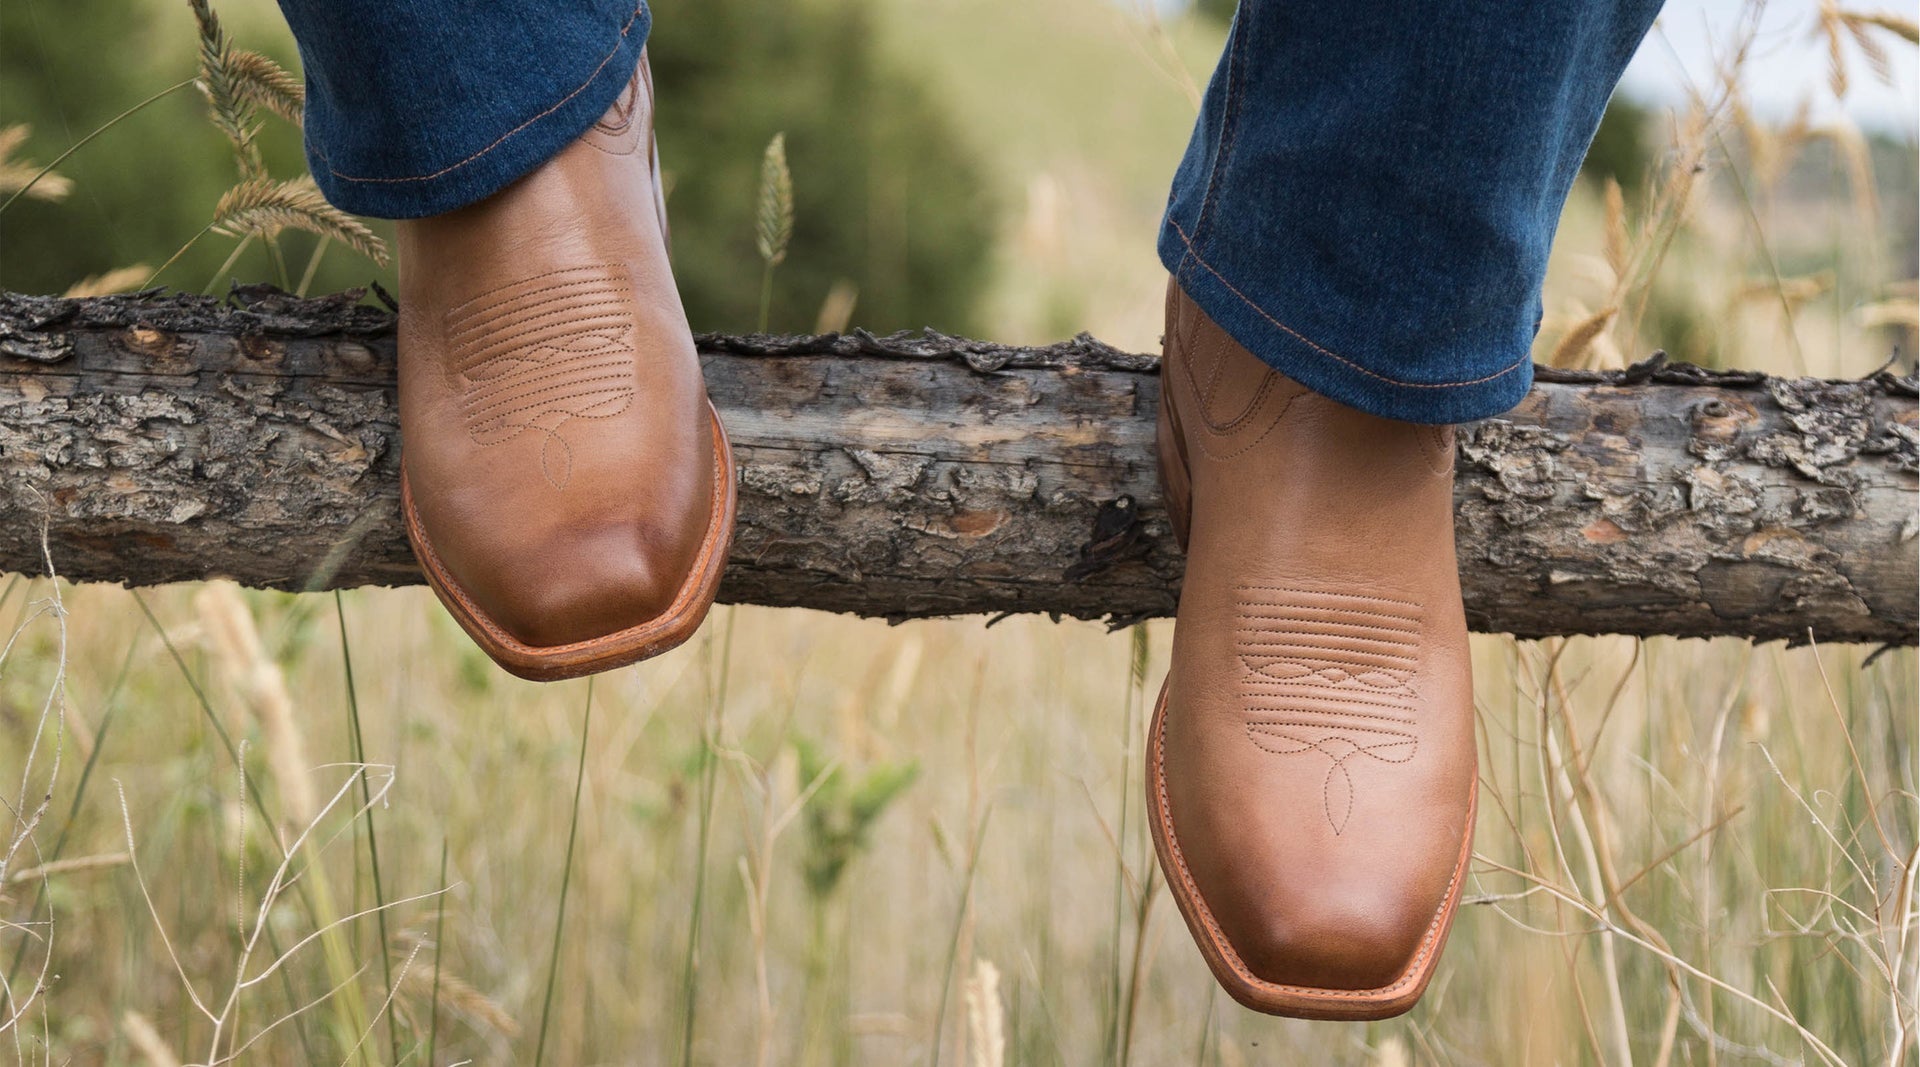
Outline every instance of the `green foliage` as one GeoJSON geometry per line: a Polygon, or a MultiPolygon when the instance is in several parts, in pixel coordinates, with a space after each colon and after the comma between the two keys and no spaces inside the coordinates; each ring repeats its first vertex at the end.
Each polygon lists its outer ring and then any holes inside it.
{"type": "Polygon", "coordinates": [[[1196,13],[1223,24],[1230,23],[1238,6],[1238,0],[1195,0],[1193,7],[1196,13]]]}
{"type": "Polygon", "coordinates": [[[859,293],[854,321],[879,330],[933,325],[961,333],[976,327],[973,308],[989,272],[995,218],[977,156],[961,144],[952,121],[916,80],[879,59],[868,4],[861,0],[663,0],[655,5],[649,49],[660,99],[659,137],[670,193],[676,279],[696,330],[752,329],[757,321],[758,208],[765,145],[781,130],[793,184],[793,228],[789,249],[772,287],[770,326],[777,330],[809,330],[835,281],[850,280],[859,293]]]}
{"type": "MultiPolygon", "coordinates": [[[[120,123],[61,163],[59,173],[72,181],[72,193],[59,203],[23,198],[0,217],[0,288],[58,293],[78,279],[139,263],[160,265],[208,223],[222,194],[235,182],[233,155],[228,138],[209,121],[205,99],[190,89],[173,94],[120,123]]],[[[32,133],[18,155],[38,163],[50,160],[130,106],[200,71],[193,13],[182,0],[16,0],[0,4],[0,127],[25,122],[32,133]]],[[[245,100],[279,113],[293,104],[286,81],[274,82],[259,55],[284,65],[294,60],[293,42],[265,4],[232,0],[221,7],[227,37],[258,52],[229,50],[231,84],[245,100]]],[[[251,143],[271,173],[299,174],[304,166],[297,128],[273,121],[257,129],[251,143]]],[[[200,289],[232,251],[231,241],[202,240],[159,280],[183,288],[200,289]]],[[[321,292],[384,276],[363,260],[339,254],[323,264],[313,288],[321,292]]],[[[235,268],[240,277],[272,278],[267,252],[257,243],[235,268]]],[[[288,258],[302,263],[316,238],[289,233],[280,242],[288,258]]]]}
{"type": "Polygon", "coordinates": [[[825,776],[805,810],[805,855],[802,872],[809,892],[817,901],[831,897],[851,861],[867,849],[872,827],[889,806],[916,780],[919,770],[918,761],[876,761],[855,772],[843,766],[829,768],[829,759],[809,739],[796,738],[794,744],[801,782],[811,783],[825,776]]]}
{"type": "MultiPolygon", "coordinates": [[[[658,121],[670,191],[676,277],[696,329],[750,329],[759,315],[759,190],[765,145],[783,130],[793,189],[791,242],[770,293],[769,322],[777,330],[808,330],[836,281],[858,293],[854,320],[877,329],[934,325],[957,332],[978,328],[972,311],[989,273],[995,221],[978,155],[961,145],[951,120],[913,77],[880,61],[867,1],[662,0],[649,48],[663,105],[658,121]]],[[[132,263],[163,264],[208,223],[233,183],[235,151],[249,174],[298,174],[304,164],[296,129],[252,117],[256,109],[292,119],[303,106],[297,82],[277,70],[295,59],[292,41],[264,4],[227,0],[211,50],[195,34],[213,15],[203,4],[164,0],[20,0],[0,6],[0,127],[23,122],[32,130],[18,157],[49,160],[134,102],[181,78],[197,74],[217,120],[209,123],[205,100],[178,93],[122,123],[60,165],[75,190],[63,203],[24,199],[0,217],[0,287],[47,293],[132,263]],[[100,41],[142,41],[115,63],[100,63],[100,41]]],[[[160,282],[192,290],[214,281],[233,244],[204,239],[169,265],[160,282]]],[[[393,273],[351,255],[323,259],[311,291],[323,292],[376,279],[391,286],[393,273]]],[[[236,278],[273,279],[279,268],[256,241],[232,268],[236,278]]],[[[283,232],[278,243],[297,274],[316,238],[283,232]]],[[[317,217],[304,201],[273,221],[294,227],[317,217]]],[[[388,229],[378,224],[350,243],[365,247],[388,229]]],[[[337,219],[329,233],[345,240],[337,219]]]]}
{"type": "Polygon", "coordinates": [[[1655,115],[1648,107],[1617,94],[1608,104],[1581,170],[1582,176],[1600,183],[1609,177],[1617,180],[1630,200],[1640,193],[1650,175],[1654,154],[1650,134],[1655,115]]]}

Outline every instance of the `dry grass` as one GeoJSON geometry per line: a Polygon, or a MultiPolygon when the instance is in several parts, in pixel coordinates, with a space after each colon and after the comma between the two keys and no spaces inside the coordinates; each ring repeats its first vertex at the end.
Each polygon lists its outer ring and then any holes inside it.
{"type": "MultiPolygon", "coordinates": [[[[736,662],[719,741],[692,1059],[705,1063],[943,1063],[1081,1063],[1123,1046],[1134,1063],[1260,1063],[1276,1051],[1320,1061],[1491,1062],[1702,1062],[1709,1058],[1902,1063],[1914,1029],[1914,654],[1900,650],[1862,667],[1868,651],[1613,638],[1537,643],[1475,638],[1486,803],[1471,895],[1436,987],[1409,1018],[1363,1028],[1265,1020],[1221,1001],[1171,908],[1152,906],[1152,861],[1138,816],[1137,743],[1116,714],[1134,700],[1131,641],[1086,624],[935,622],[900,628],[797,612],[739,610],[735,638],[755,667],[736,662]],[[924,771],[879,814],[827,897],[810,892],[807,873],[830,839],[800,829],[832,778],[910,758],[924,771]],[[802,745],[837,754],[807,775],[802,745]]],[[[553,937],[585,683],[529,686],[483,666],[422,593],[365,591],[346,597],[369,762],[394,768],[372,799],[386,881],[394,995],[387,1003],[359,803],[337,636],[299,597],[240,594],[285,677],[321,801],[311,830],[251,813],[236,769],[125,591],[65,589],[74,705],[99,722],[114,669],[139,642],[92,784],[71,821],[44,824],[89,864],[51,869],[57,984],[30,1005],[17,1059],[44,1063],[38,1035],[78,1063],[146,1055],[122,1019],[136,1011],[182,1062],[295,1060],[392,1062],[382,1027],[392,1018],[401,1059],[420,1063],[438,987],[438,1062],[530,1060],[553,937]],[[451,854],[443,942],[435,945],[441,839],[451,854]],[[331,910],[296,893],[323,878],[336,888],[331,910]],[[332,961],[322,930],[341,934],[343,961],[332,961]]],[[[599,681],[546,1054],[549,1063],[676,1061],[681,988],[714,653],[696,646],[599,681]]],[[[212,679],[242,674],[185,589],[160,594],[154,609],[227,724],[268,812],[290,811],[298,788],[275,764],[269,721],[212,679]]],[[[9,708],[44,698],[58,659],[51,615],[25,629],[0,689],[9,708]]],[[[1148,627],[1146,677],[1162,673],[1168,627],[1148,627]]],[[[51,810],[68,811],[74,778],[65,774],[51,810]]],[[[11,717],[8,736],[26,739],[32,721],[11,717]]]]}
{"type": "MultiPolygon", "coordinates": [[[[1347,1026],[1265,1019],[1221,997],[1160,889],[1142,814],[1138,763],[1145,702],[1166,667],[1168,623],[1121,633],[1030,618],[886,625],[796,611],[726,610],[688,647],[596,681],[586,733],[587,683],[522,684],[488,665],[423,591],[358,590],[336,601],[207,586],[150,593],[0,578],[0,978],[0,1057],[22,1064],[361,1063],[1073,1064],[1432,1063],[1914,1063],[1920,994],[1920,693],[1915,652],[1666,640],[1473,641],[1484,794],[1473,882],[1441,973],[1417,1010],[1395,1022],[1347,1026]]],[[[1855,133],[1755,122],[1726,78],[1672,123],[1677,141],[1646,198],[1583,189],[1563,225],[1540,350],[1561,362],[1616,365],[1660,342],[1699,358],[1833,374],[1870,371],[1913,322],[1914,282],[1893,277],[1874,239],[1878,203],[1855,133]],[[1826,272],[1783,273],[1788,253],[1807,259],[1782,190],[1797,156],[1822,137],[1842,148],[1826,272]],[[1673,338],[1674,309],[1691,309],[1712,329],[1673,338]]],[[[1008,164],[1033,208],[1009,239],[1104,332],[1139,345],[1158,276],[1147,249],[1154,210],[1072,145],[1051,162],[1008,164]],[[1133,259],[1075,238],[1096,218],[1133,259]]],[[[1177,109],[1188,105],[1192,27],[1142,24],[1111,35],[1177,109]]],[[[1809,15],[1846,65],[1866,39],[1895,48],[1907,25],[1826,6],[1809,15]]],[[[292,108],[285,87],[227,101],[243,157],[248,107],[292,108]]],[[[1046,310],[1008,301],[1010,331],[1035,330],[1046,310]]],[[[1077,0],[1056,0],[1033,18],[1078,17],[1077,0]]],[[[208,72],[237,56],[219,37],[208,72]]],[[[1129,150],[1159,154],[1158,131],[1129,150]]]]}

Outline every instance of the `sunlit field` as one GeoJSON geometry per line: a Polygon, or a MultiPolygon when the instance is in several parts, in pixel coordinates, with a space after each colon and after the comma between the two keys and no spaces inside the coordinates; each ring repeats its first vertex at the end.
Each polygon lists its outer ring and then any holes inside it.
{"type": "MultiPolygon", "coordinates": [[[[1482,793],[1473,877],[1434,985],[1407,1017],[1366,1025],[1276,1020],[1242,1010],[1217,989],[1160,881],[1142,810],[1141,741],[1170,647],[1170,620],[1123,629],[1029,617],[886,623],[798,610],[717,607],[700,636],[669,655],[587,681],[526,684],[492,666],[422,588],[293,596],[214,583],[133,591],[0,576],[0,1024],[0,1063],[75,1064],[1014,1064],[1913,1064],[1920,1055],[1920,686],[1914,649],[1686,640],[1473,638],[1482,793]]],[[[1712,365],[1850,378],[1913,357],[1914,141],[1753,116],[1722,82],[1651,124],[1649,175],[1639,191],[1583,179],[1561,226],[1537,359],[1615,368],[1656,348],[1712,365]]],[[[880,1],[876,33],[892,57],[918,67],[984,154],[1004,212],[980,319],[1001,340],[1049,340],[1084,328],[1137,351],[1156,348],[1161,273],[1151,253],[1156,217],[1223,28],[1095,0],[880,1]]],[[[229,24],[252,47],[281,33],[268,4],[230,2],[229,24]]],[[[1853,78],[1875,76],[1852,31],[1838,27],[1853,78]]],[[[174,80],[192,75],[192,17],[180,25],[174,80]]],[[[1874,47],[1912,50],[1901,29],[1868,24],[1874,47]]],[[[1812,4],[1793,47],[1827,48],[1812,4]]],[[[1740,66],[1742,24],[1727,21],[1727,69],[1740,66]]]]}

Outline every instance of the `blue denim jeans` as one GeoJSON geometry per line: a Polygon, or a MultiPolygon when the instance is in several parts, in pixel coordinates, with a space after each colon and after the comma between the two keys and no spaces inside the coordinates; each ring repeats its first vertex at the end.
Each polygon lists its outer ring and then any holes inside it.
{"type": "Polygon", "coordinates": [[[1532,384],[1530,347],[1541,318],[1540,291],[1557,220],[1610,94],[1660,7],[1659,0],[1474,0],[1449,4],[1411,0],[1241,0],[1222,58],[1212,77],[1192,140],[1177,173],[1158,243],[1161,259],[1190,298],[1250,352],[1312,390],[1374,415],[1422,423],[1463,422],[1496,414],[1518,403],[1532,384]]]}
{"type": "MultiPolygon", "coordinates": [[[[1312,389],[1375,415],[1430,424],[1474,420],[1512,407],[1531,386],[1530,344],[1540,321],[1540,289],[1558,216],[1611,91],[1659,8],[1659,0],[1470,0],[1243,0],[1175,180],[1158,244],[1162,261],[1193,300],[1255,355],[1312,389]]],[[[539,165],[597,121],[629,79],[651,26],[642,0],[279,0],[299,43],[308,85],[306,145],[314,176],[329,200],[350,212],[397,219],[438,214],[488,196],[539,165]]]]}
{"type": "Polygon", "coordinates": [[[482,199],[526,174],[576,139],[604,114],[632,77],[651,24],[642,0],[279,0],[298,44],[306,78],[305,144],[310,170],[329,201],[349,212],[390,219],[436,215],[482,199]]]}

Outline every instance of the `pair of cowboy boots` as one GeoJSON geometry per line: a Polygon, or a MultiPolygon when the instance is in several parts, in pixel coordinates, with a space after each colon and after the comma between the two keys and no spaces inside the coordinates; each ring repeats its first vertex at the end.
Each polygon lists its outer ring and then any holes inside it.
{"type": "MultiPolygon", "coordinates": [[[[1404,1011],[1423,991],[1461,893],[1476,797],[1470,678],[1451,527],[1452,432],[1370,417],[1308,391],[1257,360],[1170,285],[1158,451],[1170,509],[1189,559],[1170,670],[1148,742],[1147,789],[1156,848],[1174,895],[1212,971],[1236,1000],[1259,1011],[1319,1018],[1375,1018],[1404,1011]]],[[[652,122],[652,89],[644,58],[625,94],[587,134],[504,192],[446,215],[400,223],[404,523],[430,585],[470,636],[505,669],[549,681],[609,669],[669,650],[696,631],[713,599],[733,529],[734,470],[725,433],[709,403],[687,322],[672,279],[652,122]]]]}

